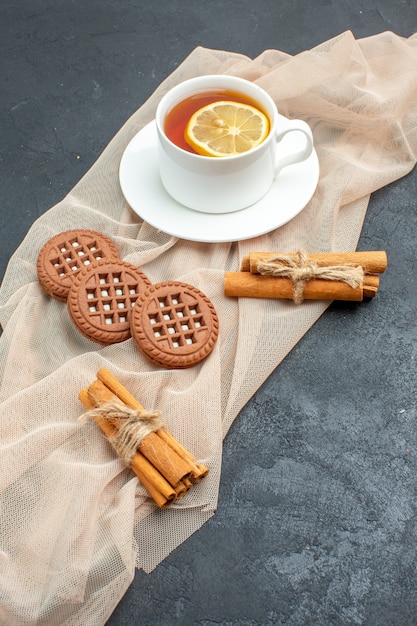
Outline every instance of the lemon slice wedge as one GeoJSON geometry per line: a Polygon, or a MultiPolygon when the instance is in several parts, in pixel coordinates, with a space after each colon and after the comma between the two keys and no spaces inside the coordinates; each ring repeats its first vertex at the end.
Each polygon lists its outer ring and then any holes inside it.
{"type": "Polygon", "coordinates": [[[248,104],[231,101],[217,101],[201,108],[192,115],[186,126],[184,134],[185,140],[199,155],[217,157],[222,157],[236,155],[249,151],[264,141],[269,131],[269,121],[266,115],[255,107],[248,104]]]}

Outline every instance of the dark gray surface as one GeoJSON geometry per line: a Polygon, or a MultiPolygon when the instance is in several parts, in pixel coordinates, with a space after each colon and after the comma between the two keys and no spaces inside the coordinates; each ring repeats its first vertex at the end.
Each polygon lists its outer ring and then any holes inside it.
{"type": "MultiPolygon", "coordinates": [[[[107,626],[320,625],[406,626],[417,623],[416,545],[417,423],[415,400],[416,304],[417,176],[415,172],[372,195],[360,245],[362,249],[386,249],[390,263],[376,300],[360,304],[333,304],[241,412],[226,439],[218,511],[213,518],[148,575],[138,571],[134,581],[107,626]]],[[[406,37],[417,31],[417,4],[403,0],[338,1],[326,0],[239,1],[157,0],[153,2],[96,0],[22,0],[18,2],[3,0],[0,6],[1,93],[0,277],[8,260],[35,219],[63,197],[94,162],[113,135],[159,84],[197,46],[231,50],[255,57],[269,47],[295,54],[350,29],[359,38],[389,30],[406,37]]]]}

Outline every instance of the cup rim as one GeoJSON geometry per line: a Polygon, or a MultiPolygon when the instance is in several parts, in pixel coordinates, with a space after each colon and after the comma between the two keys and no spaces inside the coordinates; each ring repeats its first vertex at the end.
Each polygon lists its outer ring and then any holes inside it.
{"type": "MultiPolygon", "coordinates": [[[[221,161],[240,160],[250,155],[252,155],[266,148],[269,143],[273,138],[278,116],[278,110],[274,101],[267,91],[254,82],[239,76],[224,74],[210,74],[193,77],[176,84],[165,93],[160,100],[157,106],[155,116],[155,120],[158,132],[163,139],[176,151],[188,158],[202,160],[211,160],[214,158],[221,159],[221,161]],[[270,123],[270,128],[267,136],[261,144],[243,153],[219,157],[215,157],[197,154],[193,152],[189,152],[176,145],[166,134],[162,122],[163,122],[162,115],[166,116],[169,111],[169,108],[162,114],[163,107],[174,92],[179,91],[181,87],[185,88],[188,85],[206,81],[214,83],[220,79],[221,81],[225,79],[235,81],[240,84],[245,84],[256,90],[269,104],[274,119],[269,119],[270,123]]],[[[188,96],[185,94],[173,103],[174,106],[188,96]]],[[[268,109],[268,117],[270,118],[271,113],[268,109]]],[[[207,86],[214,88],[215,84],[207,86]]]]}

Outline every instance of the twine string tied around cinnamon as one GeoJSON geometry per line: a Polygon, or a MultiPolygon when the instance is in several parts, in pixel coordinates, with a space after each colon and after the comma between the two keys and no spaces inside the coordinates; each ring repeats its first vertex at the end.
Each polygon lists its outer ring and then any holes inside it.
{"type": "Polygon", "coordinates": [[[278,254],[269,258],[268,261],[259,261],[257,264],[257,270],[261,275],[265,275],[290,278],[294,285],[293,299],[296,304],[300,304],[303,300],[304,289],[307,282],[314,278],[333,281],[341,281],[353,288],[358,287],[363,284],[364,272],[362,266],[350,264],[342,265],[320,266],[309,258],[307,252],[303,250],[297,250],[297,257],[278,254]]]}
{"type": "Polygon", "coordinates": [[[123,404],[115,402],[109,402],[98,407],[92,408],[80,416],[79,420],[84,421],[90,418],[108,420],[118,425],[115,435],[109,438],[110,443],[127,466],[130,466],[138,448],[147,435],[165,427],[159,416],[159,412],[133,409],[123,404]]]}

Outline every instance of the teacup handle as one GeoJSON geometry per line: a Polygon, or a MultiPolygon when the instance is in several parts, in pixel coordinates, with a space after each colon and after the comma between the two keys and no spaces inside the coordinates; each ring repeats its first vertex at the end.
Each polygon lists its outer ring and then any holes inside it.
{"type": "Polygon", "coordinates": [[[276,142],[279,143],[284,138],[287,133],[296,131],[301,132],[304,134],[306,140],[303,148],[290,153],[277,159],[275,166],[275,176],[277,176],[281,169],[289,165],[304,161],[310,156],[313,150],[313,137],[311,129],[307,123],[302,120],[285,120],[280,123],[284,124],[276,134],[276,142]]]}

